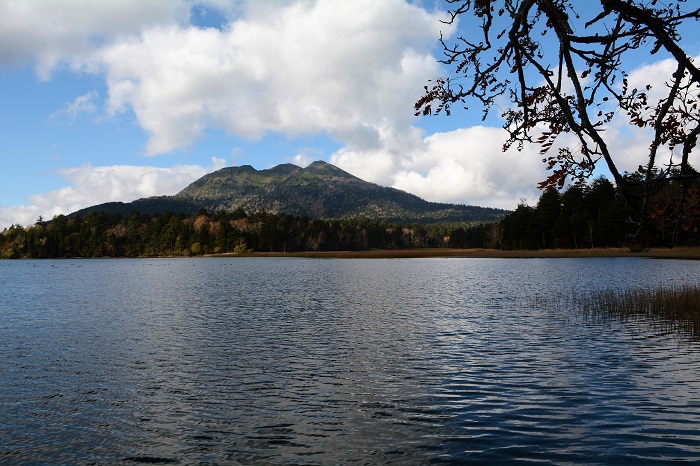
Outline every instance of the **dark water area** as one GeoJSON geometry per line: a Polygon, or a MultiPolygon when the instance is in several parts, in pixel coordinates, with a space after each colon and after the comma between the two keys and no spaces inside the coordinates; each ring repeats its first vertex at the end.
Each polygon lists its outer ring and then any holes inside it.
{"type": "Polygon", "coordinates": [[[544,297],[597,289],[699,283],[700,264],[695,261],[611,258],[589,259],[455,259],[331,260],[279,258],[0,261],[0,464],[461,464],[465,463],[606,464],[640,464],[700,461],[700,342],[638,322],[588,318],[575,310],[536,304],[544,297]]]}

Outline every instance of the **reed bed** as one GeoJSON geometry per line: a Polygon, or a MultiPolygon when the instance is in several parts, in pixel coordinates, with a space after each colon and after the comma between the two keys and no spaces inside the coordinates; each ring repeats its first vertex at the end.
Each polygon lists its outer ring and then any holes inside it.
{"type": "Polygon", "coordinates": [[[614,319],[631,324],[639,329],[646,328],[663,333],[677,333],[693,339],[700,339],[700,285],[681,285],[649,289],[639,288],[597,290],[582,294],[575,292],[567,296],[536,295],[527,297],[527,302],[530,307],[560,312],[573,310],[576,314],[581,315],[587,320],[599,322],[610,319],[614,319]]]}
{"type": "Polygon", "coordinates": [[[614,317],[624,320],[640,317],[654,323],[663,324],[665,328],[676,327],[681,333],[688,333],[695,337],[700,337],[700,285],[683,285],[646,289],[605,290],[593,292],[588,295],[576,297],[574,301],[576,305],[586,316],[597,317],[614,317]]]}

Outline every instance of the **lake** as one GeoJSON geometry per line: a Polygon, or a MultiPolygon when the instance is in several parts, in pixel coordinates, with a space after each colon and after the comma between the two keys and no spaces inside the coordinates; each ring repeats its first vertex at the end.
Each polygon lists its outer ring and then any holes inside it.
{"type": "Polygon", "coordinates": [[[700,460],[700,342],[643,322],[588,318],[579,311],[548,305],[548,298],[599,289],[699,283],[700,262],[635,258],[542,259],[392,259],[202,258],[194,259],[128,259],[0,261],[0,464],[164,463],[183,464],[456,464],[468,463],[631,464],[700,460]]]}

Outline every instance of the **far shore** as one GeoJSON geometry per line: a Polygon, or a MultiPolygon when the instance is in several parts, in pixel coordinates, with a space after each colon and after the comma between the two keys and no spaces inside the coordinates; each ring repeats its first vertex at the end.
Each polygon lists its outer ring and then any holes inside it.
{"type": "Polygon", "coordinates": [[[639,257],[700,260],[700,247],[678,247],[676,248],[651,248],[638,251],[632,251],[627,248],[558,249],[528,250],[504,250],[475,248],[471,249],[433,248],[389,250],[339,251],[295,252],[254,252],[246,254],[227,253],[223,254],[209,254],[204,257],[292,257],[315,258],[356,258],[379,259],[408,258],[447,258],[451,257],[472,258],[559,258],[614,257],[639,257]]]}

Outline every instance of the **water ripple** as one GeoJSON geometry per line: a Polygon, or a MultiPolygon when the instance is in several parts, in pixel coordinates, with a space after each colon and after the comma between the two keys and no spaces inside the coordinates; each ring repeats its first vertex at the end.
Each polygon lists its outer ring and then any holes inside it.
{"type": "Polygon", "coordinates": [[[70,261],[9,261],[0,271],[2,321],[0,327],[0,463],[90,464],[95,463],[154,464],[397,464],[513,462],[615,464],[700,460],[700,348],[696,342],[680,342],[674,334],[615,320],[592,322],[570,310],[555,310],[531,305],[533,295],[571,292],[572,287],[621,286],[698,276],[696,264],[679,261],[615,260],[413,260],[185,259],[70,261]]]}

